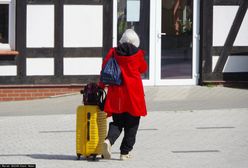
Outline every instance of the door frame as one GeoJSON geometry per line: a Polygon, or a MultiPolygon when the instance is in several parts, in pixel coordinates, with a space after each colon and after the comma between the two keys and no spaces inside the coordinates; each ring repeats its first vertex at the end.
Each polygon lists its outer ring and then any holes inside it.
{"type": "MultiPolygon", "coordinates": [[[[143,79],[144,86],[175,85],[197,85],[199,77],[199,67],[200,33],[200,0],[193,0],[194,2],[193,8],[194,12],[193,19],[194,19],[193,26],[193,47],[192,51],[193,57],[192,68],[192,79],[184,79],[162,80],[160,79],[161,63],[161,39],[157,37],[159,33],[161,33],[161,17],[162,0],[150,0],[150,41],[149,48],[150,52],[149,61],[149,79],[143,79]]],[[[114,48],[117,44],[117,0],[113,0],[113,39],[112,44],[114,48]]]]}
{"type": "MultiPolygon", "coordinates": [[[[154,1],[151,1],[151,8],[153,8],[151,12],[155,12],[155,25],[153,20],[152,22],[151,20],[151,27],[154,23],[155,26],[155,30],[151,29],[151,31],[155,31],[155,33],[153,33],[153,38],[155,38],[155,40],[150,40],[155,43],[155,45],[151,45],[151,47],[156,47],[151,51],[154,51],[155,58],[155,62],[153,65],[152,69],[154,69],[155,73],[155,77],[154,84],[157,85],[196,85],[198,84],[199,74],[199,65],[200,35],[200,0],[193,0],[193,32],[192,59],[192,78],[190,79],[161,79],[161,38],[158,37],[159,33],[164,33],[162,32],[161,31],[161,25],[162,17],[161,13],[162,5],[162,0],[158,0],[154,1]]],[[[152,21],[153,19],[154,15],[151,19],[152,21]]]]}

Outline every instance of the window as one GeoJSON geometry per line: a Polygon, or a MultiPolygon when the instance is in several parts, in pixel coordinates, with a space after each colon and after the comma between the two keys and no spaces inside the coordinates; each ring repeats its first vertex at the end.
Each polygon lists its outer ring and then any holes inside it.
{"type": "Polygon", "coordinates": [[[7,4],[0,4],[0,42],[3,43],[7,43],[9,42],[8,37],[9,22],[8,18],[9,20],[9,5],[7,4]]]}
{"type": "Polygon", "coordinates": [[[0,50],[14,50],[15,48],[15,0],[0,0],[0,50]]]}

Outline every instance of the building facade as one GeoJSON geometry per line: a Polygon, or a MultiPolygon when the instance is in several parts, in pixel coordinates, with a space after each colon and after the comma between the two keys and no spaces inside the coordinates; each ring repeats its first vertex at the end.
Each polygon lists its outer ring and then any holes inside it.
{"type": "Polygon", "coordinates": [[[110,47],[116,46],[121,35],[126,28],[133,28],[141,38],[141,47],[146,53],[145,57],[149,67],[148,72],[142,76],[144,85],[197,85],[208,82],[244,82],[248,80],[248,16],[247,11],[248,1],[244,0],[0,0],[0,100],[15,100],[39,98],[78,91],[85,83],[98,81],[102,60],[110,47]]]}

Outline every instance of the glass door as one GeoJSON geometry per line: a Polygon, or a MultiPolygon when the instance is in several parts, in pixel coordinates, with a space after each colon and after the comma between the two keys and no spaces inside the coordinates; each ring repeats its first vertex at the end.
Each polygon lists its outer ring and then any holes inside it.
{"type": "Polygon", "coordinates": [[[157,6],[157,28],[156,59],[156,85],[193,85],[197,84],[197,80],[196,59],[198,56],[199,43],[198,28],[199,20],[198,22],[197,1],[199,0],[159,0],[157,6]]]}

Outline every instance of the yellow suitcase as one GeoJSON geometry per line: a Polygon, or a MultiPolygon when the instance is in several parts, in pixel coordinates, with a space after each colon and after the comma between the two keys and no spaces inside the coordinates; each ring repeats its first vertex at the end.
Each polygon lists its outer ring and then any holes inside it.
{"type": "Polygon", "coordinates": [[[76,124],[76,147],[77,159],[79,160],[81,155],[87,158],[91,157],[92,156],[94,160],[96,159],[97,155],[101,155],[103,154],[103,150],[102,145],[106,137],[107,129],[107,120],[106,113],[102,111],[100,111],[99,107],[96,105],[81,105],[77,107],[76,124]]]}

